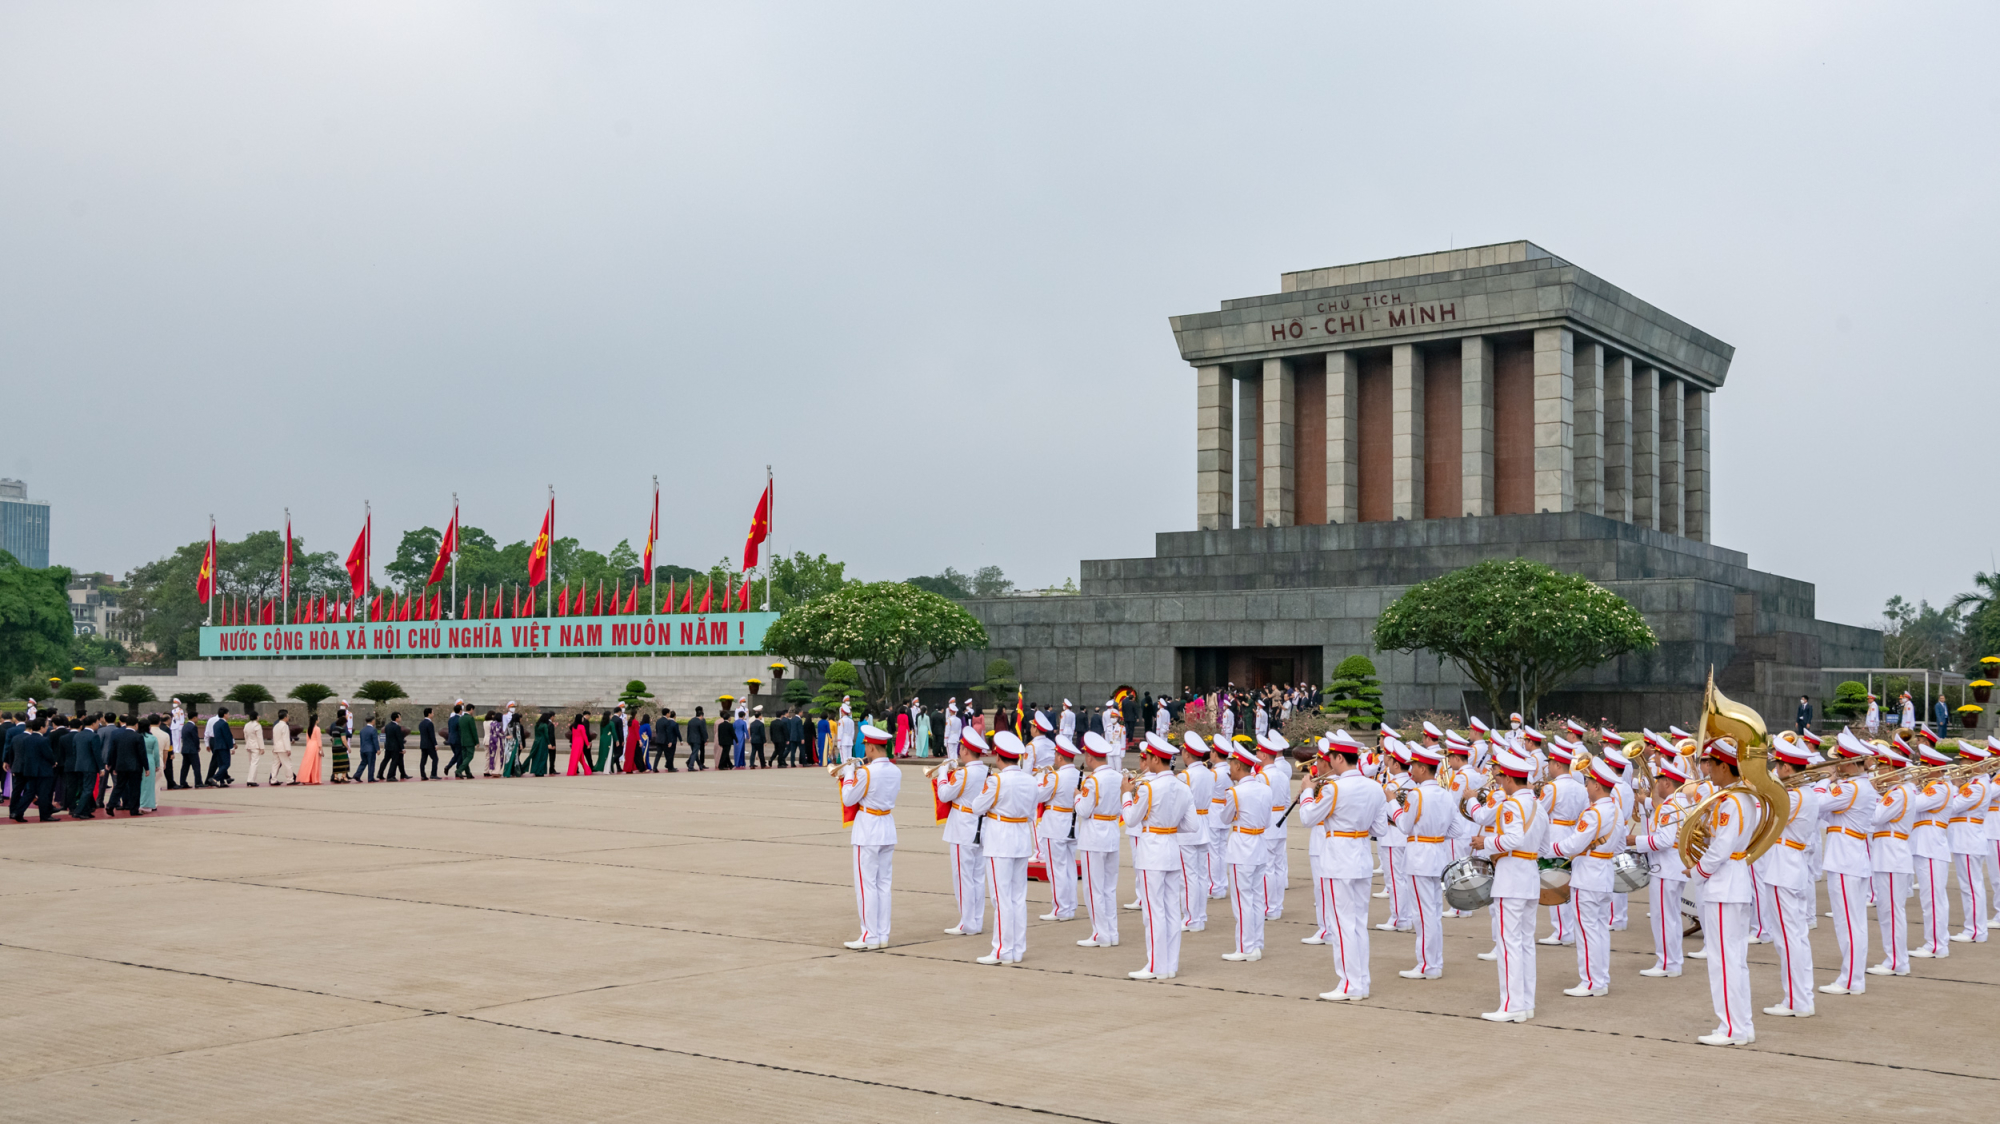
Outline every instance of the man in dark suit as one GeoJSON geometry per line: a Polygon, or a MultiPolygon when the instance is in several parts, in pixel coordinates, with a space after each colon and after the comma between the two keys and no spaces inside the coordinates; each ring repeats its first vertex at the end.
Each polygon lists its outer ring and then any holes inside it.
{"type": "Polygon", "coordinates": [[[772,763],[775,768],[788,766],[791,741],[790,711],[786,710],[775,717],[769,725],[773,751],[772,763]]]}
{"type": "Polygon", "coordinates": [[[437,733],[435,725],[431,716],[434,708],[425,707],[418,727],[420,758],[420,780],[438,779],[437,733]]]}
{"type": "Polygon", "coordinates": [[[752,768],[769,768],[769,763],[766,758],[765,749],[767,731],[761,716],[761,707],[754,709],[746,728],[746,733],[749,746],[748,765],[752,768]]]}
{"type": "Polygon", "coordinates": [[[1808,732],[1813,720],[1813,709],[1808,697],[1802,695],[1798,705],[1796,718],[1797,724],[1797,732],[1801,734],[1808,732]]]}
{"type": "Polygon", "coordinates": [[[704,707],[697,706],[694,715],[688,722],[686,731],[689,749],[686,765],[689,771],[706,770],[705,749],[708,738],[707,724],[704,717],[704,707]]]}
{"type": "Polygon", "coordinates": [[[55,815],[54,796],[57,761],[52,744],[43,732],[46,720],[38,716],[27,723],[7,742],[4,751],[6,768],[12,776],[14,787],[9,816],[16,822],[25,822],[25,814],[30,802],[39,806],[41,823],[49,821],[55,815]]]}
{"type": "Polygon", "coordinates": [[[665,762],[665,771],[677,771],[674,758],[680,743],[680,726],[672,710],[663,708],[660,717],[654,722],[651,740],[651,752],[665,762]]]}
{"type": "Polygon", "coordinates": [[[227,718],[229,707],[218,707],[216,716],[208,722],[206,733],[207,745],[211,755],[206,784],[214,786],[226,787],[234,781],[229,774],[230,762],[234,744],[234,735],[227,718]]]}
{"type": "Polygon", "coordinates": [[[478,742],[480,723],[475,716],[471,705],[463,703],[457,726],[457,735],[454,739],[454,763],[456,767],[456,776],[462,779],[472,779],[470,767],[478,742]]]}
{"type": "Polygon", "coordinates": [[[70,733],[63,749],[63,768],[67,787],[65,795],[70,816],[74,819],[94,818],[94,789],[98,774],[103,768],[102,743],[95,729],[101,720],[94,717],[70,733]]]}
{"type": "Polygon", "coordinates": [[[132,816],[145,814],[139,807],[141,779],[148,763],[148,755],[143,738],[128,726],[128,717],[121,715],[115,719],[115,725],[103,731],[105,765],[113,776],[112,790],[106,805],[107,816],[114,815],[121,806],[132,816]]]}
{"type": "Polygon", "coordinates": [[[399,724],[400,712],[392,712],[383,731],[383,737],[385,757],[382,780],[408,780],[404,756],[408,731],[399,724]]]}

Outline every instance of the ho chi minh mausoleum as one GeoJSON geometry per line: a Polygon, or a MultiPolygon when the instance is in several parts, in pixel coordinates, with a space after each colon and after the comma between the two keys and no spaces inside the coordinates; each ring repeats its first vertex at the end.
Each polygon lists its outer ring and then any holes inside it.
{"type": "MultiPolygon", "coordinates": [[[[1369,639],[1378,613],[1413,583],[1490,558],[1526,557],[1582,574],[1625,597],[1644,613],[1661,645],[1595,670],[1542,701],[1543,710],[1608,717],[1626,727],[1688,721],[1711,664],[1723,690],[1781,723],[1800,694],[1824,695],[1822,667],[1879,665],[1880,633],[1816,620],[1813,585],[1750,568],[1746,555],[1711,544],[1711,418],[1734,348],[1533,244],[1516,242],[1283,274],[1278,293],[1225,301],[1220,309],[1169,319],[1196,385],[1194,530],[1159,533],[1154,557],[1081,562],[1081,596],[999,598],[968,603],[990,632],[992,656],[1012,660],[1031,697],[1098,703],[1122,683],[1151,690],[1325,680],[1337,661],[1359,651],[1376,660],[1390,711],[1493,709],[1455,669],[1428,656],[1373,652],[1369,639]]],[[[970,657],[946,668],[942,681],[977,681],[981,671],[970,657]]]]}

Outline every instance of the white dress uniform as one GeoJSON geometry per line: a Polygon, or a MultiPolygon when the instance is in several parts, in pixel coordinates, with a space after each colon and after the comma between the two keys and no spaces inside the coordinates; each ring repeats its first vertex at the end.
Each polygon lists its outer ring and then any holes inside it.
{"type": "MultiPolygon", "coordinates": [[[[1914,868],[1910,840],[1915,818],[1914,807],[1918,791],[1915,783],[1903,783],[1884,792],[1876,804],[1870,848],[1877,919],[1884,950],[1884,961],[1867,969],[1870,975],[1906,975],[1910,972],[1907,909],[1914,868]]],[[[1824,786],[1814,786],[1822,801],[1826,795],[1824,786]]]]}
{"type": "Polygon", "coordinates": [[[1657,805],[1648,817],[1645,832],[1632,838],[1632,848],[1648,856],[1651,875],[1649,886],[1649,914],[1655,948],[1655,963],[1640,974],[1659,977],[1679,977],[1684,970],[1683,929],[1681,910],[1682,890],[1689,878],[1689,872],[1680,859],[1677,848],[1680,825],[1689,805],[1687,797],[1677,790],[1657,805]]]}
{"type": "Polygon", "coordinates": [[[1986,943],[1988,939],[1988,906],[1983,869],[1983,855],[1987,845],[1984,833],[1984,812],[1990,798],[1987,778],[1973,776],[1959,785],[1946,808],[1948,845],[1961,892],[1962,930],[1950,940],[1986,943]]]}
{"type": "MultiPolygon", "coordinates": [[[[1076,845],[1083,872],[1082,894],[1092,925],[1092,936],[1078,943],[1087,947],[1114,946],[1119,942],[1117,888],[1119,876],[1119,792],[1123,775],[1106,763],[1080,781],[1075,804],[1077,822],[1076,845]]],[[[1103,748],[1095,732],[1086,734],[1086,743],[1103,748]]]]}
{"type": "MultiPolygon", "coordinates": [[[[1628,848],[1629,827],[1638,803],[1638,797],[1630,781],[1633,771],[1627,766],[1622,769],[1618,783],[1614,785],[1612,794],[1619,804],[1619,814],[1610,843],[1610,849],[1615,853],[1621,853],[1628,848]]],[[[1611,897],[1611,918],[1610,927],[1612,931],[1625,931],[1629,924],[1629,895],[1613,893],[1611,897]]]]}
{"type": "MultiPolygon", "coordinates": [[[[1261,959],[1266,908],[1263,901],[1264,869],[1270,850],[1264,838],[1270,827],[1271,789],[1258,773],[1252,772],[1227,790],[1223,806],[1210,817],[1230,832],[1227,848],[1231,899],[1235,920],[1235,949],[1226,959],[1261,959]]],[[[1249,760],[1239,752],[1237,760],[1249,760]]]]}
{"type": "Polygon", "coordinates": [[[854,758],[856,742],[856,725],[849,708],[844,702],[841,707],[835,733],[835,737],[838,760],[843,763],[854,758]]]}
{"type": "Polygon", "coordinates": [[[1204,931],[1207,919],[1207,905],[1212,877],[1209,821],[1212,817],[1215,777],[1209,766],[1197,757],[1178,776],[1188,789],[1197,826],[1196,831],[1180,839],[1183,874],[1183,924],[1187,931],[1204,931]]]}
{"type": "Polygon", "coordinates": [[[991,956],[978,958],[980,963],[989,964],[1020,962],[1025,955],[1026,913],[1026,866],[1034,851],[1033,835],[1036,783],[1032,775],[1016,764],[1025,747],[1007,730],[996,733],[993,744],[1006,763],[988,778],[973,802],[973,812],[983,817],[982,846],[995,906],[995,931],[991,956]],[[1010,752],[1016,760],[1006,761],[1010,752]]]}
{"type": "MultiPolygon", "coordinates": [[[[1591,803],[1584,785],[1574,774],[1570,773],[1566,762],[1557,762],[1560,771],[1545,790],[1544,809],[1549,817],[1551,838],[1574,831],[1583,812],[1591,803]]],[[[1577,903],[1573,894],[1570,903],[1548,907],[1553,933],[1538,943],[1571,945],[1576,939],[1577,903]]],[[[1552,851],[1543,857],[1554,857],[1552,851]]]]}
{"type": "Polygon", "coordinates": [[[1841,953],[1841,964],[1833,981],[1820,989],[1827,994],[1863,993],[1866,986],[1865,971],[1869,940],[1866,912],[1874,871],[1868,848],[1878,798],[1871,782],[1863,776],[1830,783],[1821,814],[1826,821],[1824,862],[1829,903],[1834,916],[1834,926],[1841,953]]]}
{"type": "MultiPolygon", "coordinates": [[[[1710,844],[1691,870],[1691,877],[1704,883],[1705,891],[1701,914],[1713,1005],[1719,1020],[1716,1030],[1701,1040],[1709,1044],[1737,1044],[1755,1040],[1750,985],[1747,969],[1748,930],[1754,893],[1744,852],[1760,821],[1762,804],[1746,793],[1731,792],[1714,806],[1710,844]]],[[[1865,923],[1860,935],[1866,939],[1865,923]]]]}
{"type": "Polygon", "coordinates": [[[1783,834],[1752,867],[1761,892],[1768,894],[1767,908],[1763,909],[1765,925],[1777,953],[1782,986],[1780,1001],[1764,1013],[1805,1017],[1814,1013],[1814,980],[1808,923],[1816,908],[1816,888],[1808,873],[1805,856],[1809,837],[1821,833],[1819,808],[1826,796],[1809,788],[1792,788],[1783,834]]]}
{"type": "Polygon", "coordinates": [[[1441,875],[1450,858],[1452,822],[1458,818],[1453,795],[1433,778],[1412,786],[1402,807],[1387,810],[1388,819],[1407,836],[1402,855],[1402,872],[1412,913],[1411,921],[1415,948],[1415,967],[1401,974],[1408,978],[1438,979],[1443,972],[1441,875]]]}
{"type": "Polygon", "coordinates": [[[1057,725],[1059,734],[1070,739],[1074,744],[1076,737],[1076,716],[1068,700],[1065,700],[1057,725]]]}
{"type": "Polygon", "coordinates": [[[1073,763],[1073,750],[1056,769],[1043,775],[1037,787],[1036,798],[1043,811],[1036,827],[1037,840],[1044,857],[1052,892],[1052,911],[1043,920],[1067,921],[1073,918],[1077,907],[1077,881],[1075,811],[1079,774],[1073,763]]]}
{"type": "Polygon", "coordinates": [[[901,782],[901,769],[885,758],[877,758],[844,770],[841,782],[843,805],[860,807],[851,828],[857,903],[861,926],[861,938],[849,946],[884,947],[891,932],[891,886],[894,849],[897,839],[893,813],[901,782]]]}
{"type": "Polygon", "coordinates": [[[958,713],[955,702],[949,705],[944,723],[943,742],[947,757],[953,761],[957,761],[959,754],[960,740],[964,724],[958,713]]]}
{"type": "Polygon", "coordinates": [[[1385,799],[1382,787],[1355,768],[1316,785],[1311,802],[1301,799],[1298,813],[1311,835],[1318,857],[1320,875],[1315,888],[1327,920],[1325,941],[1333,955],[1339,986],[1320,997],[1334,1000],[1367,998],[1372,985],[1369,967],[1370,943],[1368,915],[1373,864],[1367,839],[1383,815],[1385,799]]]}
{"type": "Polygon", "coordinates": [[[1988,802],[1983,813],[1983,827],[1986,843],[1984,858],[1989,880],[1989,902],[1994,903],[1995,915],[1988,919],[1989,928],[2000,923],[2000,784],[1989,778],[1988,789],[1988,802]]]}
{"type": "Polygon", "coordinates": [[[1933,779],[1916,793],[1912,802],[1913,817],[1910,842],[1913,859],[1913,883],[1922,911],[1922,941],[1910,954],[1920,958],[1945,957],[1949,955],[1948,917],[1949,909],[1948,883],[1951,858],[1946,815],[1953,793],[1951,786],[1941,779],[1933,779]]]}
{"type": "MultiPolygon", "coordinates": [[[[1287,757],[1278,756],[1260,769],[1271,792],[1270,826],[1265,835],[1269,851],[1264,874],[1263,898],[1266,920],[1278,920],[1282,915],[1289,878],[1288,831],[1287,812],[1291,798],[1292,765],[1287,757]]],[[[1285,745],[1280,739],[1276,744],[1285,745]]]]}
{"type": "MultiPolygon", "coordinates": [[[[1579,984],[1565,994],[1604,995],[1609,989],[1609,961],[1610,901],[1612,894],[1611,846],[1618,819],[1618,798],[1608,794],[1582,810],[1572,828],[1554,835],[1550,846],[1551,854],[1572,860],[1570,884],[1579,984]]],[[[1599,763],[1592,768],[1609,768],[1599,763]]]]}
{"type": "MultiPolygon", "coordinates": [[[[1536,999],[1535,909],[1540,895],[1539,861],[1549,830],[1549,819],[1530,789],[1525,787],[1498,801],[1492,835],[1483,837],[1489,844],[1479,852],[1494,858],[1492,890],[1498,925],[1497,971],[1501,998],[1498,1008],[1481,1016],[1494,1021],[1524,1021],[1534,1014],[1536,999]]],[[[1531,767],[1530,762],[1506,751],[1496,751],[1495,762],[1505,762],[1516,776],[1531,767]]]]}
{"type": "MultiPolygon", "coordinates": [[[[1404,874],[1402,867],[1402,853],[1407,837],[1401,829],[1385,819],[1377,824],[1377,848],[1380,856],[1383,881],[1382,895],[1388,898],[1390,905],[1387,920],[1375,927],[1384,931],[1405,930],[1405,917],[1408,912],[1404,874]]],[[[1393,756],[1384,756],[1384,771],[1380,777],[1386,803],[1393,801],[1395,794],[1409,785],[1406,773],[1393,772],[1395,765],[1393,756]]]]}
{"type": "Polygon", "coordinates": [[[1138,884],[1146,948],[1145,968],[1130,974],[1136,979],[1172,978],[1177,974],[1184,914],[1184,873],[1181,837],[1197,835],[1201,831],[1188,787],[1168,772],[1152,773],[1121,801],[1124,822],[1141,828],[1135,847],[1135,880],[1138,884]]]}
{"type": "Polygon", "coordinates": [[[936,783],[936,798],[951,805],[942,835],[951,855],[953,892],[958,911],[957,936],[982,933],[985,909],[986,871],[980,839],[980,821],[970,802],[984,787],[990,771],[986,764],[976,757],[963,766],[940,774],[936,783]]]}

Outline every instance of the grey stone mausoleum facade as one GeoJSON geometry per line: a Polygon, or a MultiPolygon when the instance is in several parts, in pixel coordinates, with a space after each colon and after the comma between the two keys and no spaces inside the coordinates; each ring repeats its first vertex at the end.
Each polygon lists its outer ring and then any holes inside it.
{"type": "Polygon", "coordinates": [[[1182,357],[1196,370],[1195,531],[1160,533],[1154,558],[1083,561],[1080,596],[1012,597],[969,602],[990,633],[991,650],[944,667],[941,682],[977,682],[989,657],[1009,658],[1033,698],[1099,703],[1121,684],[1156,691],[1326,679],[1340,658],[1362,652],[1377,661],[1390,710],[1492,711],[1454,667],[1422,654],[1374,653],[1368,639],[1379,611],[1411,584],[1490,558],[1526,557],[1582,574],[1624,596],[1643,612],[1661,641],[1658,650],[1605,665],[1543,701],[1543,710],[1607,717],[1625,726],[1687,724],[1711,664],[1723,689],[1782,725],[1799,694],[1824,695],[1822,667],[1880,664],[1880,633],[1816,620],[1812,585],[1750,569],[1746,555],[1710,544],[1712,396],[1723,387],[1734,348],[1526,241],[1283,274],[1279,293],[1225,301],[1220,310],[1170,318],[1182,357]]]}

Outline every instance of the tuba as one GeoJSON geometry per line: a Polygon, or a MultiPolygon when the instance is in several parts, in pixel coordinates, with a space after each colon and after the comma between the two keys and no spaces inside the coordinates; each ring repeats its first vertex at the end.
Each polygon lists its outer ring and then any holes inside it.
{"type": "Polygon", "coordinates": [[[1740,780],[1700,801],[1683,816],[1677,844],[1678,855],[1686,866],[1693,868],[1711,843],[1714,806],[1731,793],[1745,793],[1763,803],[1763,812],[1757,830],[1745,847],[1746,861],[1755,862],[1781,837],[1790,808],[1790,793],[1768,769],[1768,730],[1757,711],[1727,698],[1715,688],[1711,666],[1705,689],[1702,712],[1696,738],[1697,755],[1714,739],[1727,736],[1737,745],[1740,780]]]}

